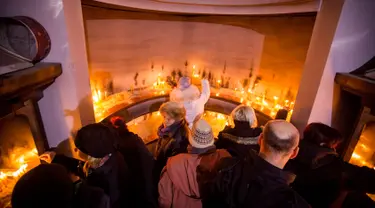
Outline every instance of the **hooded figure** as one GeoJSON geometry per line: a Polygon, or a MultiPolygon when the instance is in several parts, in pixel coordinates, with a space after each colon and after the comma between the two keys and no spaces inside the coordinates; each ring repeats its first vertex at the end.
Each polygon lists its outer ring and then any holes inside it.
{"type": "Polygon", "coordinates": [[[13,190],[11,203],[13,208],[27,208],[31,207],[46,208],[52,207],[59,208],[71,208],[73,204],[74,191],[74,187],[69,177],[67,170],[62,166],[55,164],[42,164],[29,171],[20,178],[17,182],[13,190]]]}
{"type": "Polygon", "coordinates": [[[130,183],[134,190],[130,193],[134,203],[131,207],[140,207],[144,208],[149,207],[157,207],[157,198],[155,193],[156,189],[153,180],[153,176],[154,160],[153,156],[150,151],[149,151],[140,137],[132,132],[129,131],[124,120],[120,117],[112,117],[111,122],[113,126],[119,135],[117,143],[118,149],[124,157],[125,160],[129,168],[131,176],[130,175],[131,180],[130,183]]]}
{"type": "Polygon", "coordinates": [[[194,124],[191,137],[189,139],[190,144],[189,153],[184,153],[170,158],[162,172],[159,184],[159,206],[162,208],[172,207],[197,208],[202,207],[202,204],[200,190],[200,184],[206,180],[213,177],[216,174],[213,171],[216,163],[223,157],[230,157],[230,154],[225,150],[216,150],[214,143],[214,137],[210,126],[205,120],[199,120],[194,124]]]}
{"type": "Polygon", "coordinates": [[[202,86],[202,92],[200,93],[198,88],[194,85],[192,85],[189,77],[181,77],[178,84],[177,88],[173,89],[170,95],[170,101],[178,102],[183,104],[186,111],[186,121],[188,122],[189,128],[192,128],[194,122],[200,119],[204,111],[204,106],[208,100],[210,96],[210,88],[208,80],[204,79],[203,78],[201,82],[202,86]]]}

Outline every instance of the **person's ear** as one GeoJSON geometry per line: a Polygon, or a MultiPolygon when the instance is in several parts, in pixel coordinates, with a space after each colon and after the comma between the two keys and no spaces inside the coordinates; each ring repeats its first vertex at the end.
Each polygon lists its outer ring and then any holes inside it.
{"type": "Polygon", "coordinates": [[[297,146],[293,151],[290,157],[290,159],[293,159],[297,157],[299,151],[299,147],[297,146]]]}
{"type": "Polygon", "coordinates": [[[258,139],[258,143],[260,147],[261,146],[263,139],[263,133],[261,133],[258,139]]]}

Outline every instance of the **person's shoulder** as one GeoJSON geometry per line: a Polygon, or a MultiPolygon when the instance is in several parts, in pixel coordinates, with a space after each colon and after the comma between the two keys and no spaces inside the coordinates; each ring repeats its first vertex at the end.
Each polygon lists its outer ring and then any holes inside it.
{"type": "Polygon", "coordinates": [[[198,156],[194,154],[185,153],[181,153],[179,154],[178,154],[169,158],[168,159],[167,163],[171,164],[171,165],[180,163],[184,163],[189,160],[196,158],[198,158],[198,156]]]}
{"type": "Polygon", "coordinates": [[[295,191],[290,187],[286,185],[283,187],[278,188],[280,189],[276,189],[276,191],[277,193],[280,197],[277,203],[279,206],[280,207],[284,207],[303,208],[309,208],[311,207],[303,197],[302,197],[295,191]]]}

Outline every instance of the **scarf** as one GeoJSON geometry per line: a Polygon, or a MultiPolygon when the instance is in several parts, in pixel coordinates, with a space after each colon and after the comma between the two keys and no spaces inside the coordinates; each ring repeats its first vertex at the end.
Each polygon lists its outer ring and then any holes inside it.
{"type": "Polygon", "coordinates": [[[179,128],[185,125],[186,123],[185,119],[180,120],[182,121],[177,121],[171,125],[166,127],[164,127],[163,123],[158,129],[158,130],[157,134],[159,138],[169,137],[173,137],[173,136],[179,128]]]}

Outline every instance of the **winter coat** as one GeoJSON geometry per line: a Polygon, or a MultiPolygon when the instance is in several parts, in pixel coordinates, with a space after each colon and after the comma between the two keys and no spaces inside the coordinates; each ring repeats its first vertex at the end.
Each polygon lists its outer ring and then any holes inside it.
{"type": "Polygon", "coordinates": [[[182,154],[169,158],[166,166],[162,172],[159,184],[159,207],[164,208],[174,207],[177,208],[181,207],[192,208],[197,208],[202,207],[201,199],[198,180],[208,177],[211,173],[215,164],[223,157],[230,157],[230,154],[224,150],[218,150],[214,147],[212,147],[204,153],[198,154],[182,154]],[[207,176],[203,175],[207,172],[207,176]]]}
{"type": "Polygon", "coordinates": [[[344,206],[345,202],[345,198],[353,192],[354,195],[348,198],[348,202],[354,198],[355,192],[368,193],[375,193],[375,171],[366,167],[360,167],[344,162],[332,148],[322,147],[306,141],[302,140],[300,144],[300,150],[298,156],[294,159],[289,161],[285,168],[287,170],[293,172],[296,176],[295,180],[292,184],[292,187],[314,207],[329,207],[334,203],[344,203],[339,206],[344,206]]]}
{"type": "Polygon", "coordinates": [[[154,159],[152,155],[148,150],[142,140],[138,135],[131,132],[126,128],[120,127],[116,129],[120,138],[117,142],[118,148],[124,157],[125,161],[129,168],[131,178],[130,183],[134,190],[131,191],[131,197],[135,203],[130,207],[157,207],[157,200],[154,194],[156,187],[154,187],[153,177],[152,173],[154,166],[154,159]]]}
{"type": "Polygon", "coordinates": [[[90,186],[85,183],[86,182],[80,181],[78,181],[74,183],[75,189],[73,203],[73,207],[76,208],[110,208],[110,201],[109,197],[105,194],[103,190],[99,188],[90,186]]]}
{"type": "Polygon", "coordinates": [[[111,208],[125,207],[131,204],[131,200],[129,196],[130,190],[129,180],[130,175],[128,167],[122,155],[118,152],[114,152],[109,158],[101,167],[94,169],[89,169],[86,179],[87,184],[91,186],[98,187],[104,190],[105,193],[109,196],[110,200],[111,208]]]}
{"type": "Polygon", "coordinates": [[[248,122],[233,121],[235,122],[234,128],[227,126],[219,133],[218,138],[215,144],[218,149],[225,149],[234,157],[243,157],[247,155],[249,150],[253,150],[257,152],[259,151],[258,139],[263,129],[256,127],[258,128],[251,128],[248,122]]]}
{"type": "Polygon", "coordinates": [[[229,207],[233,208],[238,207],[259,208],[275,207],[309,207],[306,201],[288,186],[289,174],[278,168],[272,165],[260,157],[253,151],[249,151],[249,154],[243,158],[224,158],[218,167],[219,172],[216,178],[211,183],[207,183],[203,189],[205,198],[204,203],[204,207],[229,207]]]}
{"type": "Polygon", "coordinates": [[[174,156],[180,153],[187,153],[187,148],[189,144],[188,138],[189,130],[186,121],[182,119],[182,121],[177,122],[168,127],[166,131],[163,131],[163,125],[160,126],[158,132],[159,139],[158,140],[154,156],[156,159],[154,172],[156,177],[157,183],[160,176],[161,171],[166,164],[169,157],[174,156]]]}
{"type": "MultiPolygon", "coordinates": [[[[190,128],[192,128],[193,123],[200,118],[201,114],[202,116],[204,112],[204,107],[210,96],[210,90],[209,81],[203,78],[201,82],[202,86],[202,91],[199,97],[200,98],[198,98],[194,100],[190,100],[182,102],[186,111],[186,120],[188,123],[190,128]]],[[[179,96],[175,95],[175,94],[179,93],[180,89],[176,89],[170,93],[170,100],[173,101],[179,102],[179,100],[180,99],[174,98],[179,96]]],[[[185,90],[190,90],[188,89],[187,89],[185,90]]]]}

